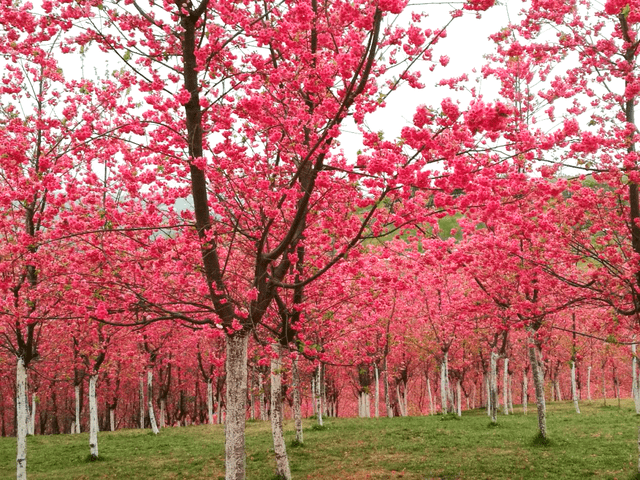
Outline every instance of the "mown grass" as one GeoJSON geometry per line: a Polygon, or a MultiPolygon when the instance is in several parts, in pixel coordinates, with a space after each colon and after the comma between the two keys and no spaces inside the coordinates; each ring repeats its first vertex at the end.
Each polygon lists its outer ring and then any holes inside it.
{"type": "MultiPolygon", "coordinates": [[[[326,419],[327,429],[313,429],[313,420],[305,420],[305,444],[293,448],[294,435],[292,422],[287,422],[286,429],[292,473],[295,479],[351,480],[404,478],[409,479],[613,479],[628,480],[636,477],[640,417],[635,415],[630,401],[623,401],[622,408],[583,403],[581,415],[574,414],[570,402],[549,404],[548,427],[551,441],[545,443],[536,438],[535,404],[526,417],[517,411],[515,415],[499,416],[497,428],[488,428],[488,418],[483,411],[464,412],[460,421],[444,421],[439,417],[422,417],[366,419],[326,419]]],[[[99,433],[100,462],[87,462],[89,450],[87,434],[29,437],[28,442],[28,476],[30,480],[47,479],[75,480],[106,479],[224,479],[224,430],[222,425],[164,429],[157,437],[139,429],[99,433]]],[[[247,427],[247,463],[249,480],[273,480],[275,468],[269,426],[267,422],[248,422],[247,427]]],[[[15,438],[0,438],[0,479],[15,478],[15,438]]]]}

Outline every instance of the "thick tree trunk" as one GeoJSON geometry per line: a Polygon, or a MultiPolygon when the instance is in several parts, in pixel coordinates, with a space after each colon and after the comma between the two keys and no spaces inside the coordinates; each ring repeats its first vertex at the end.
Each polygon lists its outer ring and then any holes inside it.
{"type": "Polygon", "coordinates": [[[449,412],[447,395],[448,389],[448,353],[444,353],[441,364],[440,374],[441,374],[440,382],[441,398],[441,411],[444,416],[449,412]]]}
{"type": "Polygon", "coordinates": [[[17,469],[17,480],[26,480],[27,455],[27,444],[26,440],[27,434],[28,412],[27,401],[27,376],[25,364],[22,357],[18,357],[16,371],[16,417],[17,455],[16,459],[17,469]]]}
{"type": "Polygon", "coordinates": [[[212,381],[209,377],[207,380],[207,405],[208,422],[211,426],[214,424],[213,411],[213,392],[212,381]]]}
{"type": "Polygon", "coordinates": [[[292,359],[292,376],[294,420],[296,432],[296,440],[299,444],[303,444],[302,410],[301,405],[300,384],[299,371],[298,372],[297,358],[292,359]]]}
{"type": "Polygon", "coordinates": [[[247,382],[247,357],[248,335],[237,333],[232,336],[228,336],[226,340],[226,377],[227,381],[226,396],[226,405],[227,413],[225,435],[225,452],[226,480],[245,480],[246,476],[245,437],[247,382]]]}
{"type": "Polygon", "coordinates": [[[497,421],[498,401],[497,382],[497,362],[499,357],[497,353],[492,351],[490,359],[490,371],[489,386],[490,392],[489,396],[491,405],[490,413],[491,411],[491,422],[495,424],[497,421]]]}
{"type": "Polygon", "coordinates": [[[80,385],[75,385],[74,389],[75,397],[75,430],[71,432],[77,434],[81,433],[80,418],[80,404],[81,400],[80,389],[80,385]]]}
{"type": "Polygon", "coordinates": [[[144,395],[144,381],[142,376],[140,376],[139,383],[139,397],[140,413],[140,428],[144,430],[145,418],[144,395]]]}
{"type": "Polygon", "coordinates": [[[291,476],[285,441],[284,437],[282,413],[283,410],[281,378],[282,380],[281,347],[279,344],[271,345],[276,355],[271,360],[271,425],[275,457],[276,459],[276,476],[284,480],[291,480],[291,476]]]}
{"type": "Polygon", "coordinates": [[[89,438],[91,458],[95,460],[98,458],[98,415],[96,392],[96,385],[98,374],[94,372],[89,379],[89,412],[90,434],[89,438]]]}
{"type": "Polygon", "coordinates": [[[508,376],[509,378],[508,369],[509,359],[504,357],[503,364],[503,411],[504,415],[509,415],[509,401],[508,397],[509,387],[508,376]]]}
{"type": "Polygon", "coordinates": [[[378,369],[376,364],[374,364],[375,382],[375,399],[374,397],[375,407],[374,409],[375,413],[375,418],[379,418],[379,374],[378,369]]]}
{"type": "Polygon", "coordinates": [[[153,402],[153,392],[152,388],[153,378],[153,373],[150,368],[147,372],[147,403],[150,423],[153,433],[157,435],[159,432],[156,421],[155,416],[153,402]]]}
{"type": "Polygon", "coordinates": [[[546,405],[544,393],[544,379],[541,362],[539,348],[534,339],[530,339],[531,345],[529,348],[529,355],[531,366],[535,389],[539,430],[540,436],[545,439],[547,438],[546,417],[546,405]]]}
{"type": "Polygon", "coordinates": [[[576,413],[580,414],[577,385],[576,378],[576,366],[575,361],[571,360],[571,390],[572,398],[576,412],[576,413]]]}

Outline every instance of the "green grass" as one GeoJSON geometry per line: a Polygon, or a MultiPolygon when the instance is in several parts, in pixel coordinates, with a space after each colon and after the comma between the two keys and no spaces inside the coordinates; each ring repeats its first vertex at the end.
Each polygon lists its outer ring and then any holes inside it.
{"type": "MultiPolygon", "coordinates": [[[[325,419],[327,429],[315,430],[313,420],[305,420],[304,446],[292,448],[294,437],[293,422],[286,422],[286,433],[292,473],[295,479],[446,479],[611,479],[628,480],[635,477],[638,453],[638,428],[640,417],[635,415],[630,401],[623,401],[622,408],[613,407],[603,408],[599,402],[581,404],[582,415],[574,414],[571,402],[548,404],[548,420],[549,442],[542,442],[536,436],[537,423],[534,404],[526,417],[519,412],[514,415],[498,416],[498,428],[487,428],[488,418],[483,411],[464,412],[459,421],[442,421],[440,417],[422,417],[366,419],[325,419]]],[[[164,429],[158,437],[147,435],[148,431],[131,430],[99,433],[100,462],[88,462],[88,434],[29,437],[28,442],[28,476],[30,480],[47,479],[81,480],[100,479],[224,479],[224,429],[221,425],[164,429]]],[[[265,422],[248,422],[247,427],[247,458],[248,480],[272,480],[275,470],[269,425],[265,422]]],[[[0,479],[15,478],[15,438],[0,438],[0,479]]]]}

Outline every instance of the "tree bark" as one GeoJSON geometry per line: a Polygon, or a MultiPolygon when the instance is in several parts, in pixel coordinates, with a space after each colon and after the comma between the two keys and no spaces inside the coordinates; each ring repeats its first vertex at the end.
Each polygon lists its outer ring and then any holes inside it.
{"type": "Polygon", "coordinates": [[[159,420],[160,428],[164,428],[166,425],[166,399],[161,397],[160,402],[160,418],[159,420]]]}
{"type": "Polygon", "coordinates": [[[140,413],[139,411],[140,417],[140,428],[144,430],[145,418],[144,395],[144,381],[142,376],[140,376],[139,383],[139,397],[140,413]]]}
{"type": "Polygon", "coordinates": [[[448,401],[447,397],[448,385],[448,352],[445,352],[442,359],[440,373],[441,407],[441,411],[444,416],[448,413],[448,401]]]}
{"type": "Polygon", "coordinates": [[[430,380],[427,376],[427,390],[429,402],[429,410],[431,415],[433,415],[436,413],[435,410],[435,406],[430,383],[430,380]]]}
{"type": "Polygon", "coordinates": [[[89,398],[90,434],[89,438],[91,458],[95,460],[98,458],[98,415],[96,392],[96,385],[98,374],[94,372],[89,379],[89,398]]]}
{"type": "Polygon", "coordinates": [[[261,421],[267,421],[266,400],[264,386],[264,381],[262,373],[259,373],[258,379],[259,383],[259,389],[260,413],[260,417],[261,421]]]}
{"type": "Polygon", "coordinates": [[[386,356],[384,359],[384,385],[385,405],[387,413],[387,418],[393,418],[393,411],[391,407],[389,391],[389,387],[388,370],[386,356]]]}
{"type": "Polygon", "coordinates": [[[291,475],[284,436],[283,428],[282,409],[283,405],[282,398],[282,386],[281,381],[282,377],[281,348],[280,344],[274,344],[272,347],[275,354],[271,361],[271,425],[275,457],[276,461],[276,476],[285,480],[291,480],[291,475]]]}
{"type": "Polygon", "coordinates": [[[35,435],[35,427],[36,405],[36,398],[37,400],[36,393],[32,394],[32,405],[30,413],[28,431],[28,435],[35,435]]]}
{"type": "Polygon", "coordinates": [[[152,389],[153,377],[153,371],[150,369],[148,369],[147,374],[147,404],[149,415],[150,425],[154,434],[157,435],[159,432],[156,421],[155,416],[153,404],[153,393],[152,389]]]}
{"type": "Polygon", "coordinates": [[[637,348],[636,344],[631,345],[632,353],[632,393],[634,401],[635,410],[636,414],[640,414],[640,380],[638,374],[638,367],[637,348]]]}
{"type": "Polygon", "coordinates": [[[544,392],[544,379],[540,357],[540,353],[538,345],[535,343],[535,339],[530,339],[531,344],[529,348],[529,356],[535,389],[539,430],[540,436],[545,439],[547,438],[546,417],[546,406],[544,392]]]}
{"type": "Polygon", "coordinates": [[[575,361],[571,360],[571,390],[572,398],[576,412],[576,413],[580,414],[577,386],[576,377],[576,366],[575,361]]]}
{"type": "Polygon", "coordinates": [[[80,418],[80,404],[81,400],[80,389],[80,385],[75,385],[74,389],[75,395],[75,430],[71,432],[77,434],[81,433],[80,418]]]}
{"type": "Polygon", "coordinates": [[[25,364],[22,357],[18,357],[16,371],[16,417],[17,455],[16,459],[17,469],[17,480],[26,480],[27,455],[27,442],[26,444],[28,415],[27,408],[27,392],[26,388],[27,380],[27,376],[25,364]]]}
{"type": "Polygon", "coordinates": [[[213,392],[212,381],[209,377],[207,380],[207,405],[208,422],[211,426],[214,424],[213,411],[213,392]]]}
{"type": "Polygon", "coordinates": [[[491,412],[490,418],[493,424],[497,423],[498,400],[497,383],[497,361],[499,357],[497,353],[492,351],[490,359],[490,367],[489,390],[489,397],[491,405],[490,413],[491,412]]]}
{"type": "Polygon", "coordinates": [[[375,384],[375,399],[374,397],[375,407],[374,409],[375,413],[375,418],[379,418],[379,374],[378,369],[376,364],[374,362],[375,384]]]}
{"type": "Polygon", "coordinates": [[[296,433],[296,440],[299,444],[303,444],[302,410],[301,406],[300,383],[297,358],[292,359],[292,374],[293,400],[294,418],[296,433]]]}
{"type": "Polygon", "coordinates": [[[508,380],[508,369],[509,359],[504,357],[503,364],[503,411],[504,415],[509,415],[509,404],[508,393],[509,389],[508,380]]]}
{"type": "Polygon", "coordinates": [[[317,374],[316,384],[317,406],[317,417],[318,425],[323,426],[323,402],[322,404],[323,396],[322,371],[322,363],[320,363],[318,367],[317,374]]]}
{"type": "Polygon", "coordinates": [[[527,416],[528,398],[528,373],[525,369],[523,372],[522,391],[522,399],[523,413],[527,416]]]}
{"type": "Polygon", "coordinates": [[[462,398],[462,391],[460,379],[457,379],[456,387],[457,407],[457,413],[458,417],[461,417],[462,406],[461,396],[462,398]]]}
{"type": "Polygon", "coordinates": [[[245,480],[246,474],[245,437],[247,381],[247,359],[248,335],[239,332],[226,338],[226,370],[227,374],[226,405],[227,413],[225,435],[225,452],[226,480],[245,480]]]}
{"type": "Polygon", "coordinates": [[[588,366],[587,373],[587,398],[590,403],[592,401],[591,392],[591,382],[590,384],[591,377],[591,373],[592,367],[590,366],[588,366]]]}
{"type": "Polygon", "coordinates": [[[111,432],[115,431],[115,409],[113,408],[109,408],[110,429],[111,432]]]}

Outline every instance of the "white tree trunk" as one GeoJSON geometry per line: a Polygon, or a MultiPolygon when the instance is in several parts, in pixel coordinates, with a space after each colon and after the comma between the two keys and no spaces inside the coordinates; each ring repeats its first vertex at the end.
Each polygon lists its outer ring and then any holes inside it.
{"type": "Polygon", "coordinates": [[[557,376],[559,372],[556,372],[556,377],[554,380],[554,384],[556,393],[556,397],[557,401],[562,401],[562,394],[561,392],[559,378],[558,380],[557,376]]]}
{"type": "Polygon", "coordinates": [[[35,427],[36,405],[36,398],[37,400],[36,394],[32,394],[32,405],[30,413],[30,417],[29,421],[28,432],[29,435],[35,435],[35,427]]]}
{"type": "Polygon", "coordinates": [[[440,383],[441,397],[441,411],[444,416],[448,413],[448,405],[447,396],[448,388],[448,352],[444,353],[441,365],[440,373],[441,373],[440,383]]]}
{"type": "Polygon", "coordinates": [[[430,383],[430,380],[427,376],[427,390],[429,402],[429,410],[431,415],[435,415],[435,406],[430,383]]]}
{"type": "Polygon", "coordinates": [[[497,353],[492,351],[490,359],[490,380],[489,378],[490,395],[489,395],[491,406],[491,422],[495,424],[497,421],[498,401],[497,380],[497,362],[499,357],[497,353]]]}
{"type": "Polygon", "coordinates": [[[398,382],[397,384],[396,382],[396,393],[398,401],[398,405],[401,417],[406,417],[407,415],[406,411],[405,410],[405,404],[404,399],[400,391],[398,382]]]}
{"type": "Polygon", "coordinates": [[[300,444],[304,443],[303,442],[302,411],[300,389],[300,381],[298,367],[298,361],[296,357],[292,361],[292,376],[293,398],[294,420],[296,432],[296,441],[300,444]]]}
{"type": "Polygon", "coordinates": [[[81,433],[80,418],[80,400],[81,402],[80,393],[80,385],[75,385],[74,389],[75,395],[75,430],[72,430],[72,433],[81,433]]]}
{"type": "Polygon", "coordinates": [[[456,387],[457,413],[458,416],[461,417],[462,407],[462,400],[461,402],[462,392],[460,379],[457,379],[456,387]]]}
{"type": "Polygon", "coordinates": [[[317,403],[317,415],[318,425],[323,426],[323,407],[324,409],[323,400],[323,393],[324,387],[323,389],[322,374],[322,364],[320,364],[317,371],[316,387],[317,403]]]}
{"type": "Polygon", "coordinates": [[[266,401],[265,392],[262,373],[259,373],[258,377],[259,385],[259,389],[260,395],[259,393],[260,407],[260,419],[263,421],[267,421],[266,401]]]}
{"type": "Polygon", "coordinates": [[[379,418],[379,374],[378,369],[376,364],[374,362],[375,384],[375,400],[374,398],[375,406],[375,418],[379,418]]]}
{"type": "Polygon", "coordinates": [[[17,471],[17,480],[26,480],[27,455],[27,444],[26,440],[27,434],[28,412],[27,401],[27,377],[26,368],[22,357],[18,357],[16,369],[16,403],[17,417],[16,421],[17,425],[17,455],[16,459],[17,471]]]}
{"type": "Polygon", "coordinates": [[[491,375],[484,371],[483,376],[483,380],[485,393],[487,413],[488,416],[491,417],[491,412],[492,408],[491,399],[490,376],[491,375]]]}
{"type": "Polygon", "coordinates": [[[111,408],[109,408],[110,428],[111,432],[115,431],[115,409],[111,408]]]}
{"type": "Polygon", "coordinates": [[[160,428],[165,428],[166,424],[166,399],[161,397],[160,402],[160,418],[159,422],[160,424],[160,428]]]}
{"type": "Polygon", "coordinates": [[[98,438],[97,434],[99,429],[98,424],[98,413],[96,393],[96,385],[98,374],[96,372],[90,376],[89,383],[89,398],[90,434],[89,438],[91,459],[98,459],[98,438]]]}
{"type": "Polygon", "coordinates": [[[575,361],[571,360],[571,390],[572,398],[576,412],[576,413],[580,414],[580,410],[579,406],[577,386],[576,377],[576,368],[575,361]]]}
{"type": "Polygon", "coordinates": [[[386,357],[385,359],[384,382],[385,405],[387,413],[387,418],[393,418],[393,410],[391,407],[389,391],[388,371],[386,361],[386,357]]]}
{"type": "Polygon", "coordinates": [[[509,408],[508,393],[509,389],[508,384],[508,369],[509,359],[504,357],[503,366],[503,411],[504,415],[509,415],[509,408]]]}
{"type": "Polygon", "coordinates": [[[632,353],[632,395],[634,400],[635,410],[636,414],[640,414],[640,381],[638,369],[638,361],[636,349],[636,344],[631,345],[632,353]]]}
{"type": "Polygon", "coordinates": [[[527,412],[528,402],[528,379],[527,370],[523,371],[522,392],[522,400],[523,412],[526,416],[527,412]]]}
{"type": "Polygon", "coordinates": [[[282,380],[281,346],[273,343],[272,347],[276,355],[271,360],[271,370],[270,374],[271,382],[271,425],[275,457],[276,459],[276,477],[286,480],[291,480],[291,475],[284,436],[283,430],[282,415],[283,407],[281,378],[282,380]]]}
{"type": "Polygon", "coordinates": [[[510,373],[508,376],[508,396],[509,410],[511,414],[514,414],[513,403],[513,399],[512,380],[512,376],[510,373]]]}
{"type": "Polygon", "coordinates": [[[226,370],[227,374],[226,403],[226,409],[227,413],[225,433],[225,456],[226,480],[246,480],[245,436],[246,414],[247,378],[247,357],[248,335],[237,334],[226,337],[226,370]]]}
{"type": "Polygon", "coordinates": [[[546,406],[544,394],[544,377],[541,364],[539,348],[534,342],[533,337],[530,340],[529,354],[535,389],[537,408],[539,431],[541,437],[545,439],[547,438],[546,420],[546,406]]]}
{"type": "MultiPolygon", "coordinates": [[[[214,425],[213,410],[213,391],[212,382],[211,378],[207,378],[207,402],[208,422],[210,425],[214,425]]],[[[252,416],[253,418],[253,411],[252,416]]]]}
{"type": "Polygon", "coordinates": [[[150,369],[148,369],[147,374],[147,405],[149,413],[150,424],[153,432],[156,436],[159,432],[155,417],[153,402],[153,392],[152,388],[153,378],[153,371],[150,369]]]}
{"type": "Polygon", "coordinates": [[[590,366],[588,366],[587,373],[587,398],[590,403],[592,401],[591,392],[591,381],[590,383],[591,377],[591,371],[592,367],[590,366]]]}
{"type": "Polygon", "coordinates": [[[140,416],[140,429],[144,429],[145,412],[144,401],[144,381],[142,376],[140,376],[139,383],[139,394],[140,416]]]}

